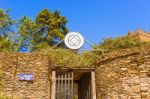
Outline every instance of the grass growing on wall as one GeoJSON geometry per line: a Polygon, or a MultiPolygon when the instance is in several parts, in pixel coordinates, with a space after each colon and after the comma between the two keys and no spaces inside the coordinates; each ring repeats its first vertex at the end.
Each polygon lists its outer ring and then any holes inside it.
{"type": "Polygon", "coordinates": [[[89,67],[94,66],[95,62],[100,59],[103,55],[103,54],[107,53],[121,49],[135,48],[147,46],[150,46],[150,42],[144,42],[140,41],[140,40],[137,36],[125,35],[125,36],[114,38],[107,38],[97,46],[91,50],[89,51],[85,51],[81,53],[78,52],[80,51],[75,51],[67,49],[52,49],[50,48],[38,50],[38,52],[45,53],[49,56],[52,61],[53,65],[53,66],[62,67],[66,67],[64,66],[71,67],[89,67]]]}
{"type": "Polygon", "coordinates": [[[123,36],[114,38],[106,38],[103,40],[104,41],[100,43],[97,47],[98,48],[103,49],[106,53],[109,52],[120,49],[132,48],[136,47],[145,46],[149,45],[150,47],[150,42],[142,42],[138,36],[132,35],[127,35],[123,36]]]}
{"type": "Polygon", "coordinates": [[[94,63],[95,57],[92,55],[94,54],[90,51],[85,52],[81,53],[76,52],[68,49],[46,49],[48,50],[44,50],[42,51],[41,49],[42,54],[43,52],[45,53],[49,56],[52,61],[53,65],[59,67],[82,67],[86,66],[84,67],[89,66],[89,67],[94,63]]]}

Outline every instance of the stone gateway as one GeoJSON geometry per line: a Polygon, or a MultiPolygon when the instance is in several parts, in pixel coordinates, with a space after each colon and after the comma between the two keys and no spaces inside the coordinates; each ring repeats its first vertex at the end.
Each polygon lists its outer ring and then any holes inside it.
{"type": "Polygon", "coordinates": [[[35,53],[0,53],[0,67],[3,71],[3,89],[4,95],[18,99],[56,99],[56,95],[60,95],[61,91],[57,88],[62,88],[66,91],[65,94],[68,95],[67,89],[68,88],[64,86],[71,86],[68,84],[72,84],[71,90],[73,90],[76,95],[73,99],[80,99],[81,93],[85,95],[84,99],[150,99],[150,47],[141,47],[143,48],[129,49],[119,50],[105,54],[95,62],[95,64],[90,68],[83,67],[79,68],[59,68],[59,70],[65,70],[62,72],[58,72],[58,68],[56,66],[52,66],[53,64],[50,58],[46,55],[35,53]],[[84,88],[89,88],[88,95],[84,88]],[[66,73],[72,73],[72,76],[66,75],[66,73]],[[84,86],[86,87],[82,88],[84,86]]]}

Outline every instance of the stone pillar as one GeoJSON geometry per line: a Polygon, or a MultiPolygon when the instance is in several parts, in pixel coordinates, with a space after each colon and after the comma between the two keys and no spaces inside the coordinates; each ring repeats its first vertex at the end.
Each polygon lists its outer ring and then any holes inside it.
{"type": "Polygon", "coordinates": [[[52,81],[51,94],[51,99],[56,99],[56,71],[52,71],[52,81]]]}
{"type": "Polygon", "coordinates": [[[93,70],[91,73],[91,84],[92,92],[91,90],[92,94],[91,92],[92,98],[92,99],[96,99],[96,90],[95,86],[96,88],[95,79],[95,72],[93,70]]]}

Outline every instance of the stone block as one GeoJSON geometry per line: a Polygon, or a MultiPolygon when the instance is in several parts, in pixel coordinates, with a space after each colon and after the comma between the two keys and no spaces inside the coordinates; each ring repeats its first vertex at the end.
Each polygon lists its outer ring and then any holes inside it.
{"type": "Polygon", "coordinates": [[[141,98],[143,99],[147,99],[147,98],[149,94],[144,92],[141,93],[141,98]]]}

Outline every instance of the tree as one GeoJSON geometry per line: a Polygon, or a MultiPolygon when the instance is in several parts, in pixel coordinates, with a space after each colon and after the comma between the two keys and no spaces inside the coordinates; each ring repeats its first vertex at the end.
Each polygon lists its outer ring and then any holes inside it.
{"type": "MultiPolygon", "coordinates": [[[[39,49],[51,48],[54,45],[60,41],[64,38],[65,34],[67,34],[68,30],[66,26],[67,21],[65,17],[60,15],[60,11],[51,12],[47,9],[42,10],[36,17],[36,19],[34,20],[26,16],[25,16],[20,19],[16,21],[12,20],[8,13],[9,11],[10,10],[3,11],[5,10],[0,9],[0,37],[2,37],[2,38],[11,43],[10,51],[20,51],[23,49],[25,49],[29,51],[35,51],[39,49]],[[18,27],[15,27],[16,26],[18,27]]],[[[61,44],[57,46],[64,47],[64,44],[61,44]]],[[[1,44],[2,42],[2,41],[6,41],[2,39],[1,44]]],[[[4,45],[3,47],[5,47],[4,45]]]]}
{"type": "Polygon", "coordinates": [[[5,10],[5,11],[1,9],[0,10],[0,36],[6,37],[10,36],[8,35],[11,34],[13,31],[12,27],[14,23],[14,19],[13,21],[10,16],[8,14],[9,10],[5,10]]]}
{"type": "Polygon", "coordinates": [[[34,40],[33,35],[36,33],[37,27],[36,23],[31,19],[29,17],[23,16],[25,17],[22,17],[19,21],[18,31],[20,40],[20,50],[24,48],[25,48],[30,51],[32,51],[33,43],[31,42],[35,42],[32,40],[34,40]]]}
{"type": "Polygon", "coordinates": [[[1,52],[10,51],[14,51],[15,48],[16,50],[16,46],[14,46],[14,41],[13,43],[14,37],[13,39],[15,32],[13,30],[15,22],[15,21],[11,19],[10,15],[8,14],[9,10],[4,10],[0,9],[0,50],[1,52]]]}
{"type": "Polygon", "coordinates": [[[60,11],[56,11],[53,13],[48,10],[49,9],[45,9],[43,10],[38,14],[36,18],[36,22],[38,30],[39,31],[35,33],[34,36],[34,42],[35,48],[38,48],[43,45],[52,46],[54,45],[63,39],[66,34],[67,34],[68,30],[66,27],[66,25],[67,21],[65,17],[60,15],[60,11]]]}
{"type": "MultiPolygon", "coordinates": [[[[18,33],[20,34],[20,38],[22,38],[21,43],[21,48],[26,48],[31,50],[29,51],[35,51],[41,49],[49,48],[57,43],[63,39],[65,35],[68,31],[66,27],[67,20],[66,19],[64,16],[61,16],[59,11],[55,11],[54,13],[50,12],[48,9],[44,9],[36,16],[36,20],[35,21],[31,19],[30,18],[25,16],[19,20],[19,24],[18,29],[19,29],[18,33]]],[[[62,43],[61,45],[63,47],[64,47],[62,43]]]]}
{"type": "Polygon", "coordinates": [[[5,37],[0,36],[0,52],[8,52],[12,51],[13,42],[12,42],[7,38],[3,38],[5,37]]]}

